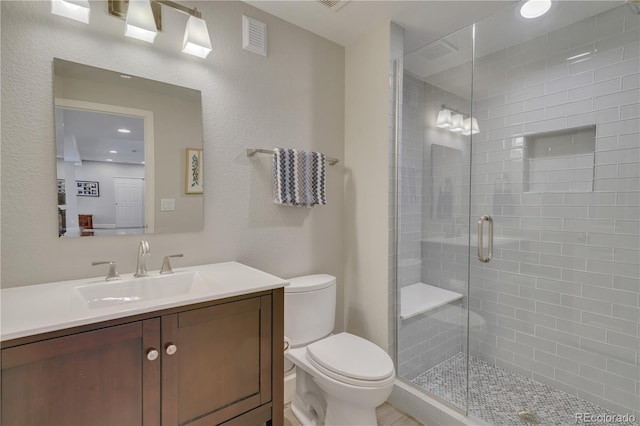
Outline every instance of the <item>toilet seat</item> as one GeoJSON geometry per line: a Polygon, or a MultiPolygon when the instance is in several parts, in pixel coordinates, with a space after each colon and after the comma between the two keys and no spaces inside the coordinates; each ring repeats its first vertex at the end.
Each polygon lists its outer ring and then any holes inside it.
{"type": "Polygon", "coordinates": [[[376,345],[369,341],[348,333],[339,333],[308,345],[306,349],[306,359],[317,369],[333,379],[349,384],[362,387],[378,387],[386,385],[389,381],[393,381],[395,372],[392,360],[386,352],[376,345]]]}

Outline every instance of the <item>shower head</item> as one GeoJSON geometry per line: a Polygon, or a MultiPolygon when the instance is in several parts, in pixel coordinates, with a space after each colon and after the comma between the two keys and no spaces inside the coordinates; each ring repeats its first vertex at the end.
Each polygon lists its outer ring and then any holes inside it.
{"type": "Polygon", "coordinates": [[[626,2],[634,13],[638,15],[640,15],[640,0],[627,0],[626,2]]]}

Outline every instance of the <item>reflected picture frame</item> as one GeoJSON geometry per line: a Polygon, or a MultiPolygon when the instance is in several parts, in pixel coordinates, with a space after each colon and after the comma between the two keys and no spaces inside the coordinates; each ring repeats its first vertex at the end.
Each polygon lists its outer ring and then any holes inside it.
{"type": "Polygon", "coordinates": [[[185,179],[185,194],[203,194],[203,154],[202,149],[194,148],[186,148],[185,179]]]}
{"type": "Polygon", "coordinates": [[[76,196],[95,197],[100,197],[99,185],[99,181],[84,181],[76,180],[76,196]]]}

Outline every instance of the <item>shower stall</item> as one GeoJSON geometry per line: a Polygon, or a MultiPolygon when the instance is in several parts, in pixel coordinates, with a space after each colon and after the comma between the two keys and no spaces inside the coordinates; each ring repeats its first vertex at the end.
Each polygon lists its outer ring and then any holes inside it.
{"type": "Polygon", "coordinates": [[[396,108],[397,118],[395,248],[396,363],[398,376],[408,387],[469,419],[494,425],[538,424],[637,424],[640,419],[640,15],[634,5],[618,1],[554,1],[547,14],[531,20],[520,14],[521,3],[506,7],[491,17],[404,55],[398,65],[396,108]]]}

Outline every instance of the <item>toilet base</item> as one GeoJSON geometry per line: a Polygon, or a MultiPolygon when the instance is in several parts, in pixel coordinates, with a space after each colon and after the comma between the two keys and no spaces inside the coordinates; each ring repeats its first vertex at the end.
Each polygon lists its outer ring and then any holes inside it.
{"type": "Polygon", "coordinates": [[[296,386],[295,382],[296,380],[296,374],[295,368],[290,371],[286,372],[284,378],[284,404],[291,403],[294,398],[296,390],[296,386]]]}
{"type": "Polygon", "coordinates": [[[331,399],[327,405],[327,411],[325,417],[325,425],[330,426],[359,426],[368,425],[373,426],[377,425],[377,418],[375,408],[367,407],[359,407],[352,404],[345,404],[336,399],[331,399]]]}
{"type": "Polygon", "coordinates": [[[337,381],[321,373],[307,361],[305,354],[305,348],[297,348],[289,351],[286,356],[296,364],[296,391],[291,407],[293,413],[303,426],[377,426],[376,408],[383,403],[390,396],[395,376],[391,376],[378,387],[358,387],[337,381]]]}

